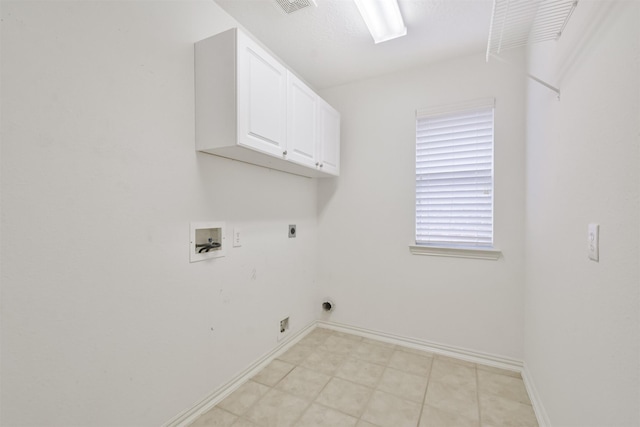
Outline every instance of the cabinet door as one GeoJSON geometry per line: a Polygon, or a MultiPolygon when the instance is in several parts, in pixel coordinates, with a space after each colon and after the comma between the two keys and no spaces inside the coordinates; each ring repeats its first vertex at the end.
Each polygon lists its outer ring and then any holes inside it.
{"type": "Polygon", "coordinates": [[[238,144],[276,156],[281,157],[286,149],[286,94],[287,70],[263,49],[245,35],[238,31],[237,44],[237,56],[238,126],[238,144]]]}
{"type": "Polygon", "coordinates": [[[334,175],[339,175],[340,163],[340,114],[322,99],[318,99],[318,134],[319,138],[318,145],[318,155],[319,163],[318,168],[324,172],[334,175]]]}
{"type": "Polygon", "coordinates": [[[287,160],[314,168],[316,167],[317,147],[317,128],[318,124],[317,113],[318,96],[298,78],[289,72],[287,92],[288,99],[287,144],[287,160]]]}

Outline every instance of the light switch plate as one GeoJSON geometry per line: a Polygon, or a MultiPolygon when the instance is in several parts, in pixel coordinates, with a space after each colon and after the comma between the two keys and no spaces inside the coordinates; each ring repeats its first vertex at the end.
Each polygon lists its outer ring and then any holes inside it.
{"type": "Polygon", "coordinates": [[[594,261],[599,261],[599,224],[592,223],[588,225],[588,258],[594,261]]]}

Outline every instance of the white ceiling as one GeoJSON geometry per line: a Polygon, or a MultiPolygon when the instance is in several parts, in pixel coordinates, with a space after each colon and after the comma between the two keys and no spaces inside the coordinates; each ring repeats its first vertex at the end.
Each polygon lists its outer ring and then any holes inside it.
{"type": "Polygon", "coordinates": [[[492,10],[492,0],[398,0],[408,33],[407,36],[375,45],[353,1],[349,0],[317,0],[318,7],[308,7],[287,15],[274,0],[214,0],[225,10],[300,76],[317,89],[321,89],[412,67],[421,64],[437,62],[454,57],[475,53],[485,53],[492,10]]]}

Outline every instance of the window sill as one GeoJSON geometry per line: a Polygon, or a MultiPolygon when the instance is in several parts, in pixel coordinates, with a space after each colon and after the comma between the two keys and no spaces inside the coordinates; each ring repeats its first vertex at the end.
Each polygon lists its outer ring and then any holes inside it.
{"type": "Polygon", "coordinates": [[[500,250],[492,249],[458,248],[436,247],[427,246],[409,245],[410,252],[414,255],[421,255],[446,257],[469,258],[474,259],[497,260],[501,257],[502,254],[500,250]]]}

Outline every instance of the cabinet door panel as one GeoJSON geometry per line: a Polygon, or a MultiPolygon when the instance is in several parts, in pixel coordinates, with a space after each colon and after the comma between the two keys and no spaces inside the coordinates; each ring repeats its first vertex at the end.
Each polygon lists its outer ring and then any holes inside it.
{"type": "Polygon", "coordinates": [[[315,168],[317,152],[317,102],[318,96],[293,74],[289,73],[288,96],[289,101],[288,108],[287,159],[295,162],[315,168]]]}
{"type": "Polygon", "coordinates": [[[340,163],[340,114],[327,103],[323,100],[319,100],[318,116],[319,140],[318,146],[319,154],[319,163],[323,172],[335,175],[339,175],[340,163]]]}
{"type": "Polygon", "coordinates": [[[286,69],[266,52],[246,37],[238,35],[238,109],[239,143],[276,156],[282,156],[286,146],[286,69]]]}

